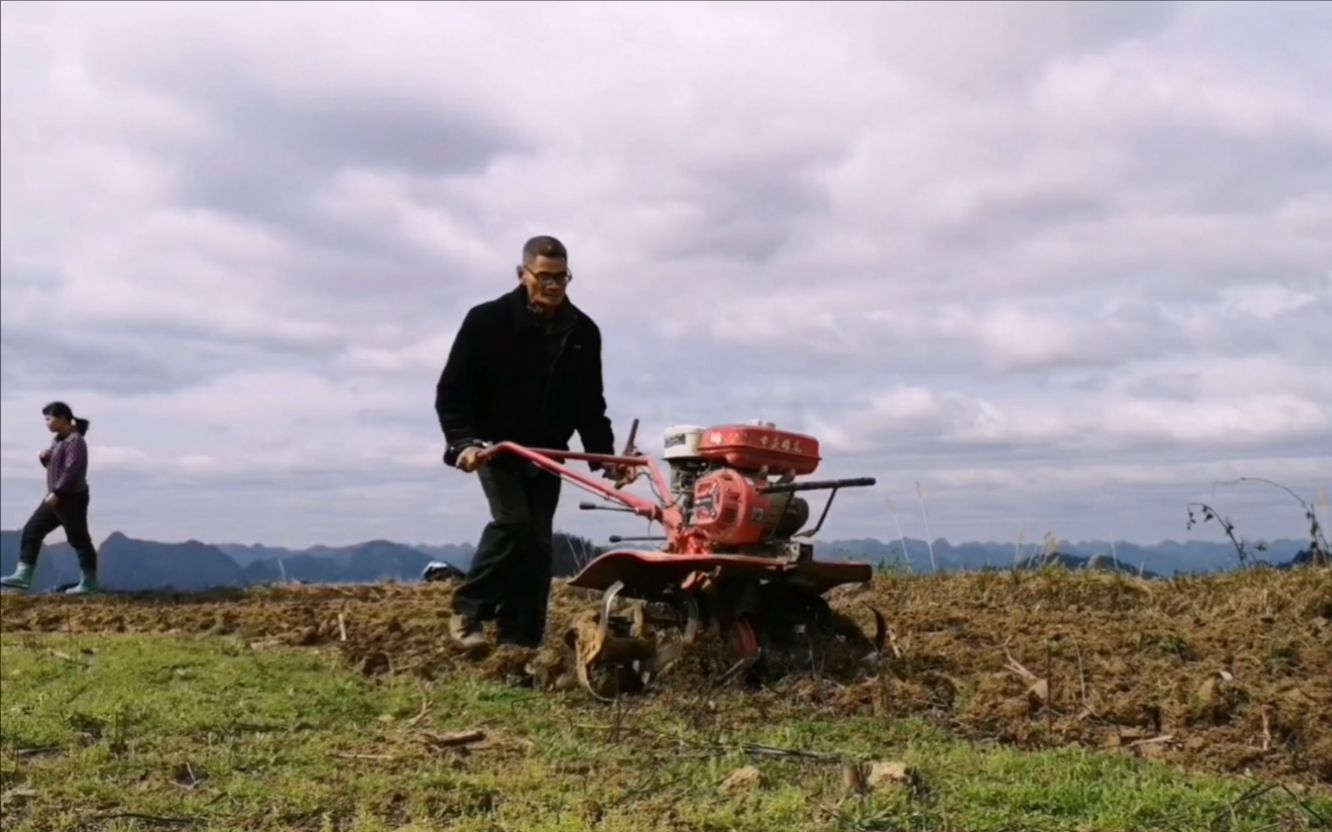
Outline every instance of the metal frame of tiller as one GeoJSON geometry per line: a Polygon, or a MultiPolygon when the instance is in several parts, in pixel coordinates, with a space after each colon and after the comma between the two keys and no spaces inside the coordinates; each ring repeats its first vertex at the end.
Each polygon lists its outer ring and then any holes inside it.
{"type": "MultiPolygon", "coordinates": [[[[819,596],[829,588],[846,583],[862,583],[872,579],[873,569],[869,563],[814,561],[812,544],[794,539],[813,536],[823,524],[838,489],[874,485],[874,478],[774,483],[761,490],[770,493],[831,489],[832,493],[814,528],[798,533],[769,556],[711,551],[708,546],[691,539],[682,510],[669,501],[671,486],[658,461],[634,448],[639,420],[635,420],[622,455],[531,448],[508,440],[484,446],[481,463],[508,452],[601,498],[619,503],[624,508],[611,508],[583,502],[579,508],[627,512],[661,524],[666,533],[663,551],[610,550],[585,565],[570,585],[604,592],[594,633],[579,634],[577,673],[585,689],[602,699],[588,679],[589,668],[600,658],[617,655],[656,664],[658,657],[649,656],[641,640],[643,621],[638,618],[628,639],[609,633],[610,612],[616,597],[630,584],[632,598],[682,602],[686,615],[686,642],[693,640],[700,626],[700,601],[720,586],[752,585],[775,578],[819,596]],[[574,461],[629,466],[634,476],[610,482],[571,469],[563,463],[574,461]],[[637,480],[646,468],[659,503],[622,490],[637,480]]],[[[735,639],[743,657],[736,667],[753,663],[761,650],[756,631],[740,613],[737,598],[720,603],[713,611],[728,639],[735,639]]],[[[881,651],[884,628],[882,616],[874,609],[877,628],[874,647],[881,651]]],[[[626,538],[612,535],[612,542],[663,538],[626,538]]],[[[775,543],[770,537],[763,545],[775,543]]]]}
{"type": "MultiPolygon", "coordinates": [[[[614,551],[604,554],[593,563],[600,568],[580,572],[571,585],[606,590],[616,581],[602,579],[603,574],[614,572],[626,556],[644,565],[672,566],[683,580],[691,571],[722,566],[737,572],[770,575],[789,571],[796,567],[814,567],[803,583],[819,592],[837,584],[869,580],[873,571],[868,563],[813,562],[813,545],[794,541],[798,538],[810,538],[820,530],[840,488],[872,486],[877,481],[872,477],[772,483],[760,489],[761,493],[774,494],[818,490],[832,491],[814,528],[795,533],[784,557],[768,557],[720,552],[690,544],[682,510],[667,500],[672,488],[657,460],[638,451],[634,445],[639,423],[634,419],[623,454],[615,455],[532,448],[508,440],[486,446],[482,453],[483,462],[505,452],[513,454],[595,495],[624,505],[620,510],[581,502],[580,509],[624,511],[661,524],[666,531],[664,552],[614,551]],[[580,461],[648,468],[659,503],[622,490],[639,476],[611,483],[575,471],[561,462],[580,461]]],[[[661,539],[611,536],[610,543],[661,539]]],[[[775,542],[770,535],[761,545],[768,546],[775,542]]]]}
{"type": "Polygon", "coordinates": [[[585,453],[563,450],[532,448],[510,441],[487,444],[480,455],[483,462],[506,452],[514,454],[537,466],[605,499],[618,501],[625,506],[624,510],[662,524],[673,538],[683,526],[683,515],[677,507],[664,503],[656,503],[634,494],[625,492],[620,489],[633,481],[607,483],[564,466],[561,461],[580,461],[648,468],[660,495],[670,494],[670,486],[656,460],[637,451],[634,444],[638,424],[636,419],[622,455],[585,453]]]}

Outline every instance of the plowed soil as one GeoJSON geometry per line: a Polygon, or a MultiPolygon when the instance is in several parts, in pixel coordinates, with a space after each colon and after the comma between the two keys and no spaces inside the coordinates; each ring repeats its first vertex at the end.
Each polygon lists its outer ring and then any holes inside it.
{"type": "MultiPolygon", "coordinates": [[[[873,633],[872,606],[884,613],[891,630],[884,661],[877,669],[857,660],[843,644],[824,644],[759,689],[712,690],[706,680],[725,668],[691,657],[644,695],[693,713],[705,699],[724,698],[729,719],[773,721],[814,713],[888,717],[919,716],[940,722],[962,736],[1030,748],[1072,744],[1155,758],[1192,770],[1248,774],[1332,789],[1332,572],[1305,568],[1155,582],[1105,574],[987,573],[955,576],[876,578],[873,586],[833,591],[831,603],[873,633]]],[[[6,595],[0,603],[0,629],[7,633],[169,633],[238,636],[257,648],[280,645],[340,650],[348,662],[367,675],[411,673],[427,678],[468,673],[518,681],[531,670],[537,686],[579,697],[560,636],[575,615],[596,605],[596,596],[556,583],[547,646],[538,653],[507,648],[468,657],[446,639],[450,583],[413,585],[295,586],[195,594],[111,595],[93,599],[6,595]]]]}

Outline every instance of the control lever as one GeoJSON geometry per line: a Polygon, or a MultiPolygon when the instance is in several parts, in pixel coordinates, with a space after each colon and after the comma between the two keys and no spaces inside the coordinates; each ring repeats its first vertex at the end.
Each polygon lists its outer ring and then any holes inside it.
{"type": "Polygon", "coordinates": [[[876,485],[876,480],[872,477],[863,477],[845,479],[780,483],[774,483],[758,487],[759,493],[764,494],[793,493],[802,491],[831,489],[835,491],[841,488],[852,487],[863,487],[876,485]]]}
{"type": "MultiPolygon", "coordinates": [[[[639,423],[639,419],[635,418],[632,423],[623,451],[620,455],[624,457],[634,457],[641,456],[635,445],[639,423]]],[[[643,470],[640,466],[630,466],[627,472],[614,482],[616,489],[621,489],[633,483],[642,474],[643,470]]]]}
{"type": "Polygon", "coordinates": [[[639,425],[639,419],[635,418],[632,422],[631,428],[626,440],[625,447],[622,456],[630,456],[637,455],[637,450],[635,446],[636,435],[639,425]]]}
{"type": "Polygon", "coordinates": [[[587,501],[579,502],[579,509],[588,511],[597,510],[630,513],[635,513],[632,509],[626,508],[603,506],[587,501]]]}

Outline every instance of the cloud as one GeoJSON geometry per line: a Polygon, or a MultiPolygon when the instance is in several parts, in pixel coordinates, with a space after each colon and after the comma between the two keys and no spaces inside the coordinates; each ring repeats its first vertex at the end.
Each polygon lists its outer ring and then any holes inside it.
{"type": "MultiPolygon", "coordinates": [[[[0,523],[21,525],[40,486],[41,404],[61,397],[92,418],[97,522],[163,537],[330,543],[378,536],[417,540],[475,539],[486,509],[475,481],[441,466],[433,387],[466,308],[510,290],[522,240],[553,232],[570,245],[574,300],[602,326],[608,402],[621,440],[634,417],[650,450],[667,424],[768,418],[822,438],[827,476],[878,475],[882,487],[840,498],[826,532],[888,535],[882,505],[920,482],[942,502],[933,531],[951,538],[1012,536],[1017,515],[1102,537],[1107,513],[1130,540],[1179,534],[1177,510],[1215,475],[1260,472],[1312,494],[1332,439],[1332,118],[1332,17],[1318,4],[1079,4],[1075,6],[922,4],[592,6],[544,4],[317,6],[191,4],[170,7],[6,6],[3,13],[0,287],[0,523]]],[[[565,502],[558,523],[591,532],[624,531],[565,502]]],[[[1255,523],[1281,526],[1283,511],[1261,503],[1255,523]]]]}
{"type": "Polygon", "coordinates": [[[1072,360],[1088,353],[1087,348],[1095,349],[1102,335],[1098,327],[1090,327],[1075,318],[1042,314],[1008,305],[1002,305],[995,309],[979,315],[968,309],[946,309],[939,326],[945,334],[972,340],[993,360],[1004,368],[1015,369],[1048,367],[1072,360]]]}

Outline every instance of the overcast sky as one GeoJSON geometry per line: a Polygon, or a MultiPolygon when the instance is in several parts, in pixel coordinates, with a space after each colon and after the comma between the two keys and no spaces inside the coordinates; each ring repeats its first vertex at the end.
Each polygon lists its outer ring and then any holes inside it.
{"type": "MultiPolygon", "coordinates": [[[[664,425],[766,419],[824,440],[824,476],[877,476],[878,486],[838,497],[823,537],[894,536],[926,536],[916,484],[923,489],[930,536],[961,540],[1224,539],[1215,524],[1185,532],[1186,503],[1213,499],[1250,536],[1300,536],[1306,528],[1297,505],[1272,488],[1212,486],[1238,476],[1273,478],[1312,498],[1332,485],[1332,7],[1325,3],[1113,4],[376,4],[8,4],[3,7],[1,526],[18,529],[42,495],[43,403],[63,398],[91,422],[94,539],[116,530],[153,539],[302,545],[384,539],[436,543],[476,540],[486,513],[477,481],[442,465],[433,387],[465,309],[511,289],[523,240],[549,232],[570,246],[573,300],[601,325],[608,401],[619,441],[637,416],[643,446],[657,454],[664,425]]],[[[566,489],[558,526],[596,536],[642,533],[640,522],[576,511],[582,493],[566,489]]]]}

